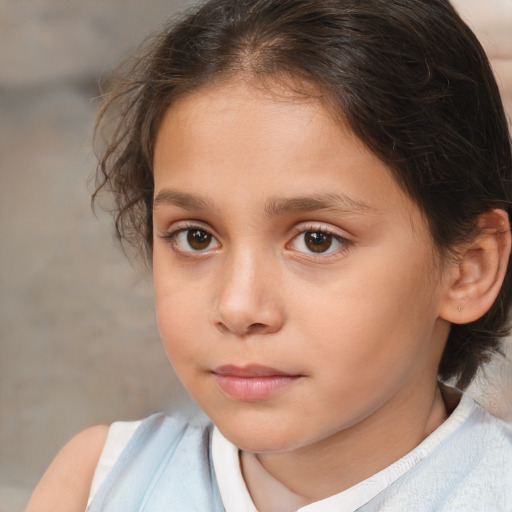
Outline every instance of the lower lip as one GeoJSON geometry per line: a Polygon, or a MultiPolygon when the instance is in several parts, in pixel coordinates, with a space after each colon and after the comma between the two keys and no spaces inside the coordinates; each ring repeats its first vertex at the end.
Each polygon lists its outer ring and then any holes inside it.
{"type": "Polygon", "coordinates": [[[243,401],[256,401],[268,398],[287,387],[299,378],[298,376],[282,376],[284,375],[270,376],[244,377],[215,374],[216,380],[221,390],[232,399],[243,401]]]}

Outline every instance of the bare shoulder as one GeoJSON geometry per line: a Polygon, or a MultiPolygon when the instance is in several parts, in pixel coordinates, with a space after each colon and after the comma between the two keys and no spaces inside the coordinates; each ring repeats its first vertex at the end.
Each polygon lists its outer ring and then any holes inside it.
{"type": "Polygon", "coordinates": [[[48,468],[33,492],[25,512],[83,512],[86,507],[93,476],[108,435],[109,427],[105,425],[98,425],[87,428],[76,435],[61,449],[48,468]]]}

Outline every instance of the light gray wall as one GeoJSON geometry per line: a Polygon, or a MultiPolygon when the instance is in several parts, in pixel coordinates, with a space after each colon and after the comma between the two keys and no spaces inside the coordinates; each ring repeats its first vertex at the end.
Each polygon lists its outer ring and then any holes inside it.
{"type": "Polygon", "coordinates": [[[178,406],[185,398],[161,347],[152,310],[150,278],[128,264],[113,239],[110,218],[100,212],[97,218],[91,213],[87,180],[95,165],[89,145],[98,103],[97,77],[110,71],[120,57],[127,54],[149,31],[153,30],[186,1],[153,0],[145,3],[138,0],[5,0],[0,3],[0,403],[0,512],[19,510],[28,493],[60,446],[74,433],[93,422],[110,422],[117,418],[136,418],[158,409],[178,406]]]}
{"type": "MultiPolygon", "coordinates": [[[[94,217],[90,211],[87,180],[95,165],[90,148],[90,137],[98,104],[96,83],[100,75],[108,73],[120,56],[127,54],[150,29],[157,27],[185,1],[155,0],[144,2],[138,0],[3,0],[0,4],[0,434],[0,512],[18,510],[53,455],[72,434],[91,423],[141,417],[157,409],[179,407],[187,400],[165,357],[159,341],[153,315],[150,279],[129,265],[113,240],[110,221],[104,213],[94,217]]],[[[495,64],[508,105],[512,112],[512,0],[456,0],[464,13],[478,26],[495,64]]],[[[476,390],[506,415],[511,411],[512,378],[507,364],[499,364],[490,372],[494,391],[490,399],[485,385],[476,390]]]]}

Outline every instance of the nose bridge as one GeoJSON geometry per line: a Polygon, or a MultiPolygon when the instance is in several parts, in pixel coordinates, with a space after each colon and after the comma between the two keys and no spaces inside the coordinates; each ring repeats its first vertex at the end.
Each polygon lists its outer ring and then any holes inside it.
{"type": "Polygon", "coordinates": [[[216,324],[223,330],[227,330],[237,335],[242,336],[253,332],[264,333],[274,332],[279,329],[282,323],[282,312],[276,278],[276,263],[269,255],[269,250],[249,244],[242,244],[229,251],[224,261],[217,294],[216,314],[217,312],[216,324]]]}

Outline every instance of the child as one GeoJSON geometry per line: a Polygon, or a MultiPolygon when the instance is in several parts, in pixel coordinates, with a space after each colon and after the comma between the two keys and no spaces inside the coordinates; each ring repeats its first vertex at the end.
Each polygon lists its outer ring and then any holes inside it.
{"type": "Polygon", "coordinates": [[[470,396],[444,384],[448,381],[464,390],[507,332],[507,316],[511,301],[510,249],[511,145],[502,104],[487,60],[477,40],[446,0],[210,0],[164,31],[132,70],[132,79],[110,96],[106,110],[118,112],[117,128],[100,162],[101,189],[112,191],[117,207],[116,224],[120,238],[142,249],[152,263],[157,320],[166,351],[181,381],[212,422],[188,421],[157,414],[140,422],[90,428],[73,439],[55,459],[34,493],[28,511],[226,511],[230,512],[425,511],[512,511],[512,429],[477,405],[470,396]]]}

